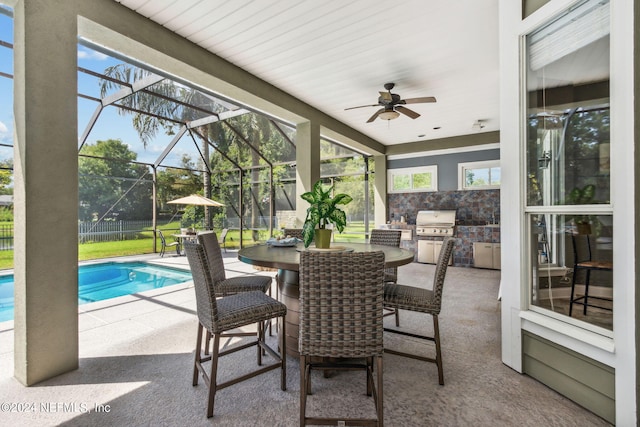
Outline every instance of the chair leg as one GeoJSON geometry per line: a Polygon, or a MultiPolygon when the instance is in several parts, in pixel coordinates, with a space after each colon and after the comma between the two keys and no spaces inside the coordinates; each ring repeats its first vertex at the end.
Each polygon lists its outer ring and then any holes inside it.
{"type": "Polygon", "coordinates": [[[195,351],[195,357],[193,370],[193,374],[192,385],[197,387],[199,376],[199,371],[198,366],[201,362],[201,350],[202,342],[203,328],[202,324],[198,323],[197,340],[195,351]]]}
{"type": "Polygon", "coordinates": [[[399,309],[397,307],[395,310],[395,321],[396,327],[399,327],[400,325],[399,313],[399,309]]]}
{"type": "Polygon", "coordinates": [[[366,392],[367,396],[371,396],[372,395],[373,385],[373,357],[367,357],[366,360],[366,383],[367,387],[366,392]]]}
{"type": "MultiPolygon", "coordinates": [[[[271,320],[268,320],[269,330],[269,336],[272,336],[272,323],[273,319],[269,319],[271,320]]],[[[268,296],[272,296],[272,291],[271,287],[273,286],[270,286],[267,291],[268,296]]],[[[276,333],[277,331],[277,320],[276,322],[276,333]]]]}
{"type": "Polygon", "coordinates": [[[585,291],[583,301],[583,314],[586,315],[587,313],[588,300],[589,290],[590,276],[591,270],[587,268],[586,272],[585,285],[585,291]]]}
{"type": "Polygon", "coordinates": [[[438,371],[439,384],[444,386],[443,368],[439,330],[438,315],[433,315],[434,334],[434,338],[436,354],[436,363],[438,371]]]}
{"type": "Polygon", "coordinates": [[[209,355],[211,341],[212,337],[212,336],[208,329],[206,332],[205,343],[204,355],[209,355]]]}
{"type": "Polygon", "coordinates": [[[574,267],[570,297],[570,302],[569,315],[571,318],[572,314],[572,310],[574,302],[576,278],[577,274],[579,270],[578,269],[574,267]]]}
{"type": "Polygon", "coordinates": [[[286,341],[285,343],[286,335],[285,316],[282,316],[282,331],[280,339],[281,339],[280,343],[281,367],[281,390],[286,391],[286,341]]]}
{"type": "MultiPolygon", "coordinates": [[[[258,343],[264,343],[265,341],[265,329],[264,322],[258,322],[257,327],[257,337],[258,343]]],[[[263,349],[261,345],[257,345],[257,365],[260,366],[262,365],[262,359],[263,349]]]]}
{"type": "Polygon", "coordinates": [[[213,416],[215,395],[217,390],[217,369],[219,353],[219,346],[220,334],[214,334],[213,340],[213,344],[210,375],[209,382],[208,402],[207,407],[207,417],[210,418],[213,416]]]}
{"type": "Polygon", "coordinates": [[[301,355],[299,359],[300,373],[300,415],[300,426],[305,426],[306,408],[307,386],[307,381],[306,377],[307,373],[306,358],[305,356],[301,355]]]}
{"type": "MultiPolygon", "coordinates": [[[[279,296],[279,291],[278,274],[276,274],[274,278],[275,280],[275,299],[279,301],[280,301],[279,296]]],[[[279,329],[279,323],[276,319],[275,327],[276,329],[276,333],[278,333],[279,329]]],[[[271,323],[270,324],[269,335],[272,336],[271,323]]],[[[270,286],[269,291],[269,295],[272,296],[272,290],[270,286]]]]}
{"type": "Polygon", "coordinates": [[[376,404],[378,423],[379,427],[383,427],[384,423],[383,398],[383,357],[378,355],[377,360],[377,365],[376,369],[377,371],[376,404]]]}

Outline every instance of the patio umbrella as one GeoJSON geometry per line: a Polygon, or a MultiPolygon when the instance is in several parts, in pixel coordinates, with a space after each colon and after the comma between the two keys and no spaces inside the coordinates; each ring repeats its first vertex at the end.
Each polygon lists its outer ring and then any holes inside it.
{"type": "Polygon", "coordinates": [[[195,194],[194,194],[167,202],[169,204],[181,204],[190,205],[211,206],[224,206],[224,204],[205,197],[195,194]]]}

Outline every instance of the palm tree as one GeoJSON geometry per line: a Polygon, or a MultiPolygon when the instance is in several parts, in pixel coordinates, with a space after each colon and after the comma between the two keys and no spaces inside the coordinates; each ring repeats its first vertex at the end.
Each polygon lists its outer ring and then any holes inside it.
{"type": "MultiPolygon", "coordinates": [[[[190,121],[219,113],[225,110],[214,98],[198,91],[167,79],[164,79],[141,90],[137,90],[120,100],[118,105],[124,107],[118,109],[119,115],[133,114],[133,124],[145,148],[156,136],[160,130],[164,130],[168,135],[174,134],[174,128],[180,123],[186,123],[190,121]]],[[[123,63],[106,68],[104,73],[107,78],[103,79],[100,84],[100,92],[103,99],[110,91],[122,89],[122,82],[131,86],[154,74],[149,71],[123,63]]],[[[208,141],[221,132],[220,127],[210,124],[202,127],[201,132],[208,141]]],[[[208,164],[203,179],[204,195],[211,198],[211,178],[208,164]]],[[[205,141],[202,146],[202,152],[205,159],[209,160],[209,144],[205,141]]],[[[205,211],[205,223],[210,227],[211,221],[210,211],[207,207],[205,211]]]]}

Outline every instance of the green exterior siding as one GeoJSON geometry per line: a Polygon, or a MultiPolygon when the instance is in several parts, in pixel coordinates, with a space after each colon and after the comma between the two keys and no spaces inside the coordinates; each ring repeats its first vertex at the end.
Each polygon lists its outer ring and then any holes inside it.
{"type": "Polygon", "coordinates": [[[523,330],[523,372],[577,403],[615,425],[615,370],[610,367],[532,334],[523,330]]]}

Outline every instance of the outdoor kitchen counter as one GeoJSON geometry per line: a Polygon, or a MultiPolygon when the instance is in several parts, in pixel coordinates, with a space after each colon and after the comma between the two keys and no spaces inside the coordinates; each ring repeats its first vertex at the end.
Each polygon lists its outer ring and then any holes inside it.
{"type": "Polygon", "coordinates": [[[478,242],[495,243],[500,243],[501,238],[499,226],[474,225],[458,225],[456,235],[458,241],[456,255],[454,261],[455,266],[468,267],[474,267],[473,252],[473,245],[478,242]]]}

